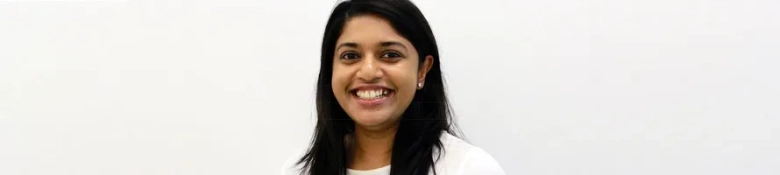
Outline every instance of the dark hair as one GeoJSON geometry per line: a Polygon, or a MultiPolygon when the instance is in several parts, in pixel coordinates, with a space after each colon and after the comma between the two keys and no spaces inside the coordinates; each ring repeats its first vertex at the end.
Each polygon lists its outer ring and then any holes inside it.
{"type": "Polygon", "coordinates": [[[354,122],[339,105],[331,89],[333,59],[336,42],[340,36],[345,23],[349,18],[362,15],[374,15],[386,19],[397,32],[410,41],[417,51],[420,64],[428,54],[433,57],[433,64],[426,76],[425,87],[417,91],[410,105],[403,114],[400,119],[392,150],[391,175],[427,175],[443,152],[443,146],[440,140],[441,135],[445,132],[455,135],[456,128],[445,92],[445,88],[440,65],[438,49],[433,33],[427,21],[420,10],[411,2],[407,0],[354,0],[343,2],[337,5],[330,16],[326,26],[321,51],[321,63],[316,92],[316,103],[318,119],[310,148],[306,154],[298,160],[296,164],[304,164],[302,174],[317,175],[339,175],[346,174],[348,149],[345,140],[346,136],[354,131],[354,122]]]}

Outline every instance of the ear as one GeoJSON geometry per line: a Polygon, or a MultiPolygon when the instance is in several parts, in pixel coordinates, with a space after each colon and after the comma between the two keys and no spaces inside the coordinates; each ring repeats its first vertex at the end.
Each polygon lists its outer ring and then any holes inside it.
{"type": "Polygon", "coordinates": [[[421,64],[421,65],[418,66],[418,83],[422,83],[424,85],[426,75],[431,68],[434,62],[433,56],[429,55],[427,56],[426,56],[421,64]]]}

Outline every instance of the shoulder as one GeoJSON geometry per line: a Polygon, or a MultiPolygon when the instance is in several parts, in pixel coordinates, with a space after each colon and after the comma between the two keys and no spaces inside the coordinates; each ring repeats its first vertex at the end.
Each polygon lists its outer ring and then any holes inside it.
{"type": "Polygon", "coordinates": [[[444,152],[441,157],[439,166],[437,164],[437,172],[442,171],[446,174],[464,174],[462,175],[479,174],[504,175],[505,173],[497,161],[488,153],[484,150],[448,133],[444,133],[441,138],[444,148],[444,152]]]}
{"type": "Polygon", "coordinates": [[[300,175],[302,171],[303,166],[296,163],[305,155],[305,151],[300,151],[298,152],[294,152],[290,154],[283,164],[279,173],[279,175],[300,175]]]}

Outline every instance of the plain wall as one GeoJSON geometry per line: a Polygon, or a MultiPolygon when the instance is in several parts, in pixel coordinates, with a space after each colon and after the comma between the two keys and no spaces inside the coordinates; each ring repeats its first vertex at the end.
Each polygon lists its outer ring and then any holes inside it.
{"type": "MultiPolygon", "coordinates": [[[[441,50],[441,59],[456,117],[468,141],[492,154],[509,174],[553,175],[696,174],[724,175],[731,174],[780,174],[780,60],[780,1],[772,0],[584,0],[512,1],[416,0],[432,25],[441,50]]],[[[288,156],[307,147],[316,118],[313,103],[321,37],[334,0],[282,1],[232,0],[158,0],[68,1],[0,0],[0,175],[68,175],[275,174],[288,156]]]]}

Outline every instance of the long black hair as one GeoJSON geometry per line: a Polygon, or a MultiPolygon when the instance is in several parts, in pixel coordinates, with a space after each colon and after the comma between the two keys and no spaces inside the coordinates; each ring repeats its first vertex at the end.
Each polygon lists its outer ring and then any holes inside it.
{"type": "Polygon", "coordinates": [[[340,36],[345,22],[352,17],[363,15],[375,15],[387,20],[400,35],[409,40],[418,52],[419,65],[423,67],[424,58],[429,55],[433,57],[433,64],[426,76],[425,86],[416,92],[411,104],[401,116],[397,132],[393,143],[391,163],[391,175],[427,175],[430,170],[434,171],[434,165],[444,151],[440,138],[444,131],[457,136],[455,123],[452,119],[452,112],[445,93],[445,88],[440,65],[438,48],[430,26],[420,10],[410,0],[353,0],[342,2],[335,7],[326,25],[321,49],[321,64],[317,83],[316,96],[316,103],[318,119],[310,147],[306,154],[298,160],[296,164],[304,164],[302,174],[315,175],[342,175],[346,173],[348,159],[347,136],[353,132],[355,123],[338,104],[331,87],[333,60],[336,41],[340,36]]]}

